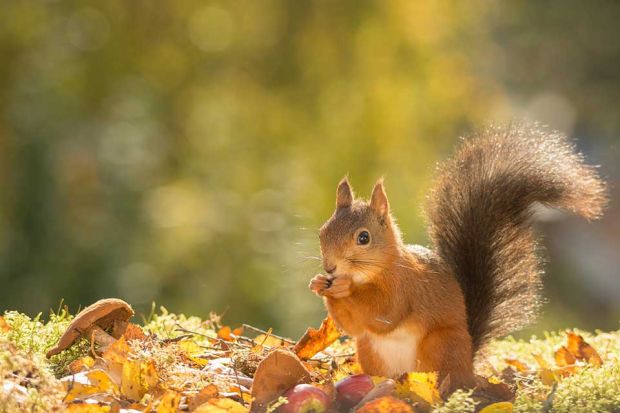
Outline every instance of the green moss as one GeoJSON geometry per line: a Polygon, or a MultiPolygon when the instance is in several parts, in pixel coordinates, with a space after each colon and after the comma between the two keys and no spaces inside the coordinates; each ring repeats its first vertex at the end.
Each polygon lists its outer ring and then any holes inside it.
{"type": "Polygon", "coordinates": [[[477,402],[473,400],[472,395],[472,391],[457,390],[449,397],[447,401],[437,408],[433,409],[433,413],[470,413],[474,412],[477,402]]]}

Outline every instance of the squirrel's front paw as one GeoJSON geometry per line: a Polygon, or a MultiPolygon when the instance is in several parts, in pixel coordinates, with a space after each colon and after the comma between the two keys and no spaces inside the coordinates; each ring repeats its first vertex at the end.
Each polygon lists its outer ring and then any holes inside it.
{"type": "Polygon", "coordinates": [[[310,282],[309,287],[311,291],[318,295],[325,295],[326,289],[330,287],[331,283],[331,278],[328,277],[322,274],[317,274],[310,282]]]}
{"type": "Polygon", "coordinates": [[[336,277],[332,282],[330,287],[323,294],[337,299],[349,297],[351,295],[352,281],[349,277],[336,277]]]}

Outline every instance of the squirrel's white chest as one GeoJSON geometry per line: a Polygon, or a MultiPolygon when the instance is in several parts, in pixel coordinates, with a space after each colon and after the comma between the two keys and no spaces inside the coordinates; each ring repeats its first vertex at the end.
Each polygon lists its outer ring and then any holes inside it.
{"type": "Polygon", "coordinates": [[[386,376],[394,377],[403,373],[417,370],[418,365],[417,354],[417,350],[420,339],[420,336],[407,329],[400,328],[384,335],[380,335],[367,333],[371,348],[382,361],[386,376]]]}

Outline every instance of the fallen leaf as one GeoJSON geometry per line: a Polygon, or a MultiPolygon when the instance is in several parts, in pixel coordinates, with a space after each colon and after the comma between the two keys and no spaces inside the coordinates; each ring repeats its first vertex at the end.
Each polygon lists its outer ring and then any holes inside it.
{"type": "Polygon", "coordinates": [[[217,334],[218,338],[222,339],[226,341],[233,341],[232,333],[232,329],[228,326],[224,326],[219,330],[217,334]]]}
{"type": "Polygon", "coordinates": [[[132,323],[128,323],[123,334],[122,334],[125,339],[128,340],[143,340],[147,338],[146,334],[144,332],[141,327],[137,325],[132,323]]]}
{"type": "Polygon", "coordinates": [[[288,343],[280,338],[275,337],[270,334],[260,334],[254,338],[254,342],[257,343],[256,346],[265,347],[277,348],[278,347],[288,347],[289,345],[288,343]]]}
{"type": "Polygon", "coordinates": [[[481,376],[476,376],[476,387],[473,394],[474,398],[489,403],[505,402],[514,400],[515,394],[512,388],[506,384],[498,380],[494,377],[488,378],[481,376]]]}
{"type": "Polygon", "coordinates": [[[565,347],[563,346],[554,353],[554,358],[556,363],[559,367],[563,367],[575,364],[576,360],[575,356],[565,347]]]}
{"type": "Polygon", "coordinates": [[[4,318],[5,317],[0,316],[0,331],[6,332],[11,330],[11,328],[4,318]]]}
{"type": "Polygon", "coordinates": [[[190,398],[188,403],[189,411],[192,412],[198,407],[210,399],[218,397],[219,392],[217,386],[213,384],[209,384],[201,389],[196,395],[190,398]]]}
{"type": "Polygon", "coordinates": [[[143,361],[137,360],[130,360],[123,364],[120,389],[122,395],[128,399],[138,401],[151,389],[157,385],[159,380],[154,361],[150,360],[143,361]]]}
{"type": "Polygon", "coordinates": [[[177,347],[181,350],[183,356],[188,360],[200,366],[205,366],[208,364],[208,360],[197,356],[204,353],[204,349],[197,344],[191,340],[182,340],[176,343],[177,347]]]}
{"type": "Polygon", "coordinates": [[[505,359],[504,361],[509,365],[513,367],[518,371],[520,372],[524,372],[528,371],[528,366],[526,365],[522,362],[516,359],[505,359]]]}
{"type": "Polygon", "coordinates": [[[333,319],[328,316],[323,321],[319,329],[308,328],[304,335],[298,341],[293,350],[298,357],[303,360],[308,359],[312,357],[319,352],[325,349],[337,339],[339,338],[340,334],[333,319]]]}
{"type": "Polygon", "coordinates": [[[360,409],[356,410],[357,413],[414,413],[414,411],[410,405],[403,401],[394,397],[390,396],[386,396],[371,401],[362,406],[360,409]]]}
{"type": "Polygon", "coordinates": [[[113,395],[119,395],[119,389],[106,372],[99,369],[94,369],[87,372],[82,372],[62,378],[61,380],[66,389],[67,393],[64,399],[65,402],[70,402],[77,399],[84,399],[94,394],[105,393],[113,395]]]}
{"type": "Polygon", "coordinates": [[[68,369],[71,374],[76,374],[76,373],[90,369],[95,365],[95,361],[91,356],[86,356],[75,360],[69,364],[68,369]]]}
{"type": "Polygon", "coordinates": [[[602,364],[602,359],[594,348],[588,343],[584,340],[582,336],[570,331],[567,334],[568,342],[566,348],[576,359],[580,360],[584,360],[596,367],[600,367],[602,364]]]}
{"type": "Polygon", "coordinates": [[[72,403],[67,406],[64,411],[70,413],[103,413],[110,412],[111,410],[110,406],[102,406],[97,404],[89,403],[72,403]]]}
{"type": "Polygon", "coordinates": [[[227,398],[215,398],[209,400],[198,407],[193,413],[244,413],[248,412],[248,409],[239,403],[231,399],[227,398]]]}
{"type": "Polygon", "coordinates": [[[513,411],[513,404],[510,402],[497,402],[499,403],[494,403],[487,406],[482,409],[479,413],[512,413],[513,411]]]}
{"type": "Polygon", "coordinates": [[[171,390],[167,390],[161,398],[157,407],[156,413],[177,413],[181,398],[181,394],[171,390]]]}
{"type": "Polygon", "coordinates": [[[263,360],[259,364],[255,373],[251,393],[253,400],[250,407],[250,411],[255,412],[264,410],[269,403],[277,398],[285,391],[299,383],[306,383],[310,381],[310,375],[297,356],[289,351],[281,349],[275,349],[263,360]]]}
{"type": "Polygon", "coordinates": [[[396,394],[402,398],[408,398],[416,402],[421,402],[429,405],[433,405],[442,400],[437,386],[438,374],[434,372],[427,373],[423,372],[412,372],[407,374],[396,382],[396,394]]]}

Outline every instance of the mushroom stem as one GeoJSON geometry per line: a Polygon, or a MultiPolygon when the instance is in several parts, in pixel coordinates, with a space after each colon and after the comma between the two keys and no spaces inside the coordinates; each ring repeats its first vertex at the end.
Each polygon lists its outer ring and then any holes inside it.
{"type": "Polygon", "coordinates": [[[117,339],[112,336],[105,331],[97,325],[93,325],[83,332],[83,336],[88,338],[92,342],[97,343],[101,347],[106,348],[116,341],[117,339]]]}

